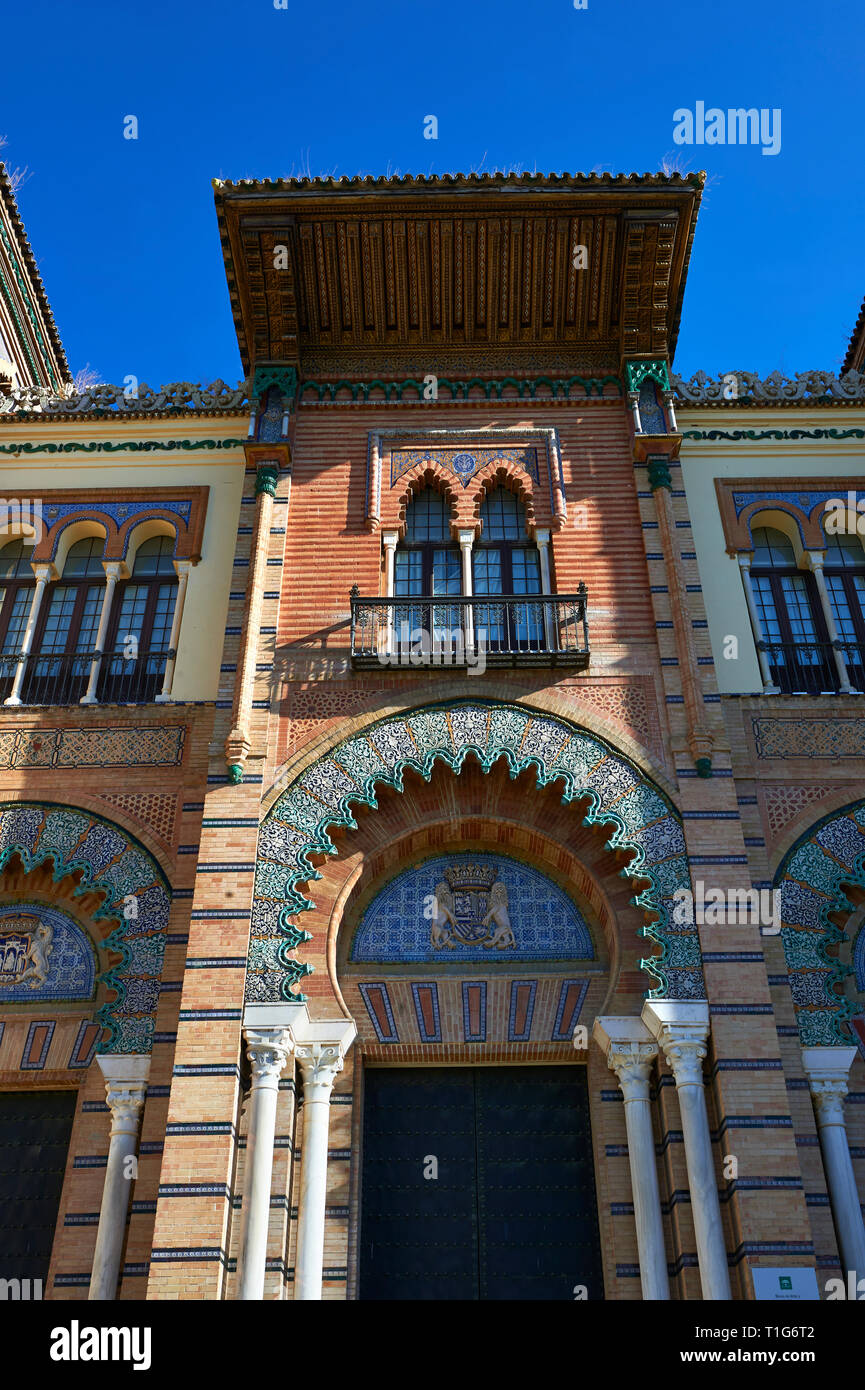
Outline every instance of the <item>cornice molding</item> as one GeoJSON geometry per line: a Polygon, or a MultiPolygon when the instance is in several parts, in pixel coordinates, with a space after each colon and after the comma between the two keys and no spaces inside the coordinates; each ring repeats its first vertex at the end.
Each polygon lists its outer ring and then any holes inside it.
{"type": "Polygon", "coordinates": [[[865,374],[850,369],[840,377],[830,372],[815,369],[787,377],[776,371],[763,378],[754,373],[743,371],[727,371],[714,378],[699,370],[687,383],[675,373],[670,375],[675,402],[680,406],[719,406],[726,407],[794,405],[838,405],[865,404],[865,374]]]}
{"type": "Polygon", "coordinates": [[[129,395],[126,388],[107,383],[99,384],[81,393],[59,394],[46,387],[29,387],[14,389],[7,394],[0,395],[0,417],[31,415],[42,418],[73,417],[80,415],[129,418],[205,414],[235,414],[246,406],[249,400],[246,382],[239,382],[234,389],[219,378],[208,385],[183,381],[163,384],[157,392],[142,382],[134,396],[129,395]]]}

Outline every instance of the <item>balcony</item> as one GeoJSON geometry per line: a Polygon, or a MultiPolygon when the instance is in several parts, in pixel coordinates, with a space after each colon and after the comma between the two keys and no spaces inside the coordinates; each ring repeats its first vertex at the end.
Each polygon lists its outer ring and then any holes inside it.
{"type": "MultiPolygon", "coordinates": [[[[764,641],[757,644],[759,649],[765,652],[772,681],[784,694],[804,694],[815,695],[839,693],[840,679],[834,655],[834,645],[830,642],[801,642],[785,643],[764,641]]],[[[845,659],[850,684],[856,692],[865,692],[865,644],[842,641],[836,645],[845,659]]]]}
{"type": "MultiPolygon", "coordinates": [[[[87,652],[69,655],[0,655],[0,702],[6,701],[12,692],[19,664],[25,665],[17,702],[24,706],[61,706],[81,703],[90,685],[93,664],[101,654],[87,652]]],[[[175,651],[167,649],[139,653],[136,659],[127,659],[120,653],[105,654],[101,660],[91,698],[84,703],[137,705],[153,702],[163,689],[167,665],[176,655],[175,651]]]]}
{"type": "Polygon", "coordinates": [[[351,592],[351,657],[354,667],[461,667],[482,671],[488,666],[564,666],[581,670],[587,668],[590,656],[585,585],[581,584],[576,595],[484,595],[448,597],[427,596],[390,598],[360,596],[356,585],[351,592]]]}

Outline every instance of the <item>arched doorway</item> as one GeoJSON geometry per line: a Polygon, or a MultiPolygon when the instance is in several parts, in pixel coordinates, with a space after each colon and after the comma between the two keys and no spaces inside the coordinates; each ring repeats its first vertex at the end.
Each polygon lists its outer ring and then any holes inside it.
{"type": "MultiPolygon", "coordinates": [[[[568,1137],[578,1145],[564,1161],[592,1176],[599,1210],[617,1214],[615,1182],[606,1155],[622,1152],[621,1115],[608,1101],[619,1099],[600,1049],[571,1041],[582,1007],[588,1022],[603,1012],[637,1017],[647,992],[669,999],[704,999],[699,945],[692,930],[672,918],[673,893],[689,881],[679,814],[661,788],[601,738],[563,719],[524,706],[465,700],[370,720],[305,764],[282,792],[273,797],[260,832],[246,1005],[259,1009],[298,999],[293,988],[311,971],[308,1006],[315,1019],[352,1016],[359,1040],[347,1058],[331,1120],[331,1152],[349,1165],[348,1172],[329,1163],[328,1211],[342,1213],[350,1228],[347,1262],[348,1297],[366,1296],[363,1242],[371,1220],[366,1156],[379,1141],[385,1171],[394,1134],[368,1128],[381,1097],[412,1084],[412,1070],[429,1097],[439,1080],[462,1098],[464,1139],[475,1159],[462,1194],[469,1223],[480,1211],[487,1088],[534,1082],[539,1089],[550,1081],[567,1097],[568,1137]],[[509,906],[501,942],[514,930],[515,945],[450,940],[447,915],[433,911],[426,927],[426,960],[418,957],[423,931],[406,960],[364,960],[357,931],[367,910],[402,872],[421,873],[411,909],[435,894],[444,866],[464,854],[477,864],[489,855],[546,876],[567,895],[587,926],[593,953],[560,946],[522,958],[515,941],[530,941],[523,907],[518,932],[509,906]],[[432,945],[433,916],[444,935],[432,945]],[[580,1086],[587,1096],[581,1121],[580,1086]]],[[[637,1265],[632,1222],[602,1254],[603,1274],[599,1277],[584,1252],[595,1247],[595,1198],[565,1217],[582,1225],[584,1239],[569,1236],[569,1271],[558,1270],[557,1294],[546,1290],[538,1297],[615,1296],[637,1265]]],[[[479,1232],[467,1262],[480,1294],[484,1274],[479,1232]]],[[[419,1193],[431,1190],[416,1161],[437,1156],[430,1143],[414,1159],[419,1193]]],[[[488,1296],[531,1297],[513,1269],[509,1293],[488,1296]]],[[[457,938],[465,936],[465,912],[457,912],[457,938]]],[[[468,914],[478,927],[489,914],[488,910],[468,914]]],[[[487,891],[456,880],[452,890],[487,891]]],[[[558,1185],[539,1177],[535,1192],[558,1185]]],[[[498,1274],[486,1272],[488,1290],[498,1274]]]]}

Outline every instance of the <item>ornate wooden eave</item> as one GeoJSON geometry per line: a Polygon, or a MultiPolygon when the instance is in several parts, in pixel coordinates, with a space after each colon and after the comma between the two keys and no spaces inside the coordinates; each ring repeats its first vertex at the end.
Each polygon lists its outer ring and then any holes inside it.
{"type": "Polygon", "coordinates": [[[0,162],[0,389],[42,387],[56,391],[62,388],[71,376],[60,337],[42,281],[18,208],[13,187],[4,165],[0,162]],[[3,343],[11,358],[5,357],[3,343]]]}
{"type": "Polygon", "coordinates": [[[528,175],[504,175],[226,182],[214,181],[215,200],[237,333],[245,371],[262,362],[291,362],[302,378],[349,360],[355,373],[378,374],[396,360],[414,360],[418,371],[445,375],[456,354],[486,375],[518,370],[531,354],[573,360],[585,355],[617,367],[625,357],[671,357],[675,347],[690,249],[703,185],[703,175],[528,175]],[[578,246],[587,248],[587,268],[577,266],[578,246]]]}

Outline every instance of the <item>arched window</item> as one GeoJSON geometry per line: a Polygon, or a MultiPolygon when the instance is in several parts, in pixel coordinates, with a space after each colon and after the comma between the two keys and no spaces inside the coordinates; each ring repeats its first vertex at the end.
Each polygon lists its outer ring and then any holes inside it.
{"type": "MultiPolygon", "coordinates": [[[[538,595],[542,592],[539,553],[527,535],[525,508],[517,496],[505,487],[499,487],[486,494],[481,505],[482,532],[473,552],[473,588],[476,595],[538,595]]],[[[477,604],[475,621],[479,640],[484,640],[491,652],[531,649],[543,645],[543,617],[540,604],[477,604]]]]}
{"type": "Polygon", "coordinates": [[[35,578],[30,562],[33,552],[32,545],[26,547],[21,539],[15,539],[0,549],[0,698],[5,698],[10,692],[17,667],[17,657],[23,637],[35,587],[35,578]]]}
{"type": "Polygon", "coordinates": [[[460,552],[451,537],[448,500],[433,488],[427,488],[415,495],[406,507],[406,535],[395,552],[395,592],[396,597],[460,595],[461,591],[460,552]]]}
{"type": "Polygon", "coordinates": [[[130,578],[118,585],[105,650],[112,654],[103,664],[103,699],[115,701],[152,699],[160,690],[169,652],[169,644],[177,592],[177,576],[173,561],[175,539],[158,536],[143,542],[136,552],[130,578]]]}
{"type": "Polygon", "coordinates": [[[25,703],[61,703],[78,701],[87,688],[105,590],[105,574],[101,559],[104,548],[103,537],[88,537],[74,543],[68,551],[60,579],[49,586],[42,603],[31,648],[33,659],[29,662],[21,693],[25,703]]]}
{"type": "Polygon", "coordinates": [[[821,693],[837,690],[838,679],[813,575],[798,568],[792,543],[784,534],[773,528],[762,527],[752,530],[754,546],[751,573],[754,596],[763,631],[766,652],[773,681],[786,693],[821,693]]]}
{"type": "Polygon", "coordinates": [[[851,683],[859,691],[865,690],[865,551],[858,536],[844,534],[827,535],[824,563],[826,586],[851,683]]]}
{"type": "MultiPolygon", "coordinates": [[[[451,537],[449,509],[446,497],[431,488],[427,488],[414,496],[406,507],[406,534],[395,553],[394,598],[459,597],[462,591],[460,550],[451,537]]],[[[460,604],[420,603],[394,607],[394,639],[399,652],[416,646],[419,638],[450,650],[461,637],[462,613],[460,604]]]]}

